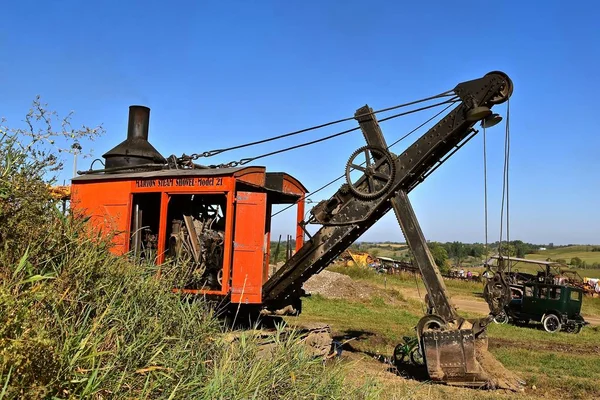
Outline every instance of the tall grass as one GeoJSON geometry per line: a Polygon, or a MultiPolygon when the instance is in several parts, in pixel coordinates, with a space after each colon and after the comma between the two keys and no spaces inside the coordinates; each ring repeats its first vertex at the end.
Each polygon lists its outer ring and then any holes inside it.
{"type": "Polygon", "coordinates": [[[171,286],[153,275],[154,266],[133,264],[108,252],[111,238],[92,236],[84,218],[64,215],[57,211],[57,204],[48,193],[43,171],[47,157],[40,161],[27,152],[32,146],[22,145],[20,131],[0,129],[0,185],[0,399],[199,399],[360,398],[372,395],[372,389],[345,385],[342,366],[336,364],[328,366],[304,351],[299,336],[276,334],[269,358],[260,357],[259,339],[251,332],[239,334],[239,340],[230,341],[224,333],[226,329],[201,299],[183,299],[170,291],[171,286]]]}

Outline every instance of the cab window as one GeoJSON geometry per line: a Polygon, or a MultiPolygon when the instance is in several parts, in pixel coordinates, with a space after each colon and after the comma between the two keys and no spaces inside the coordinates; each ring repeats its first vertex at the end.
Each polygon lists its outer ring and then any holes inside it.
{"type": "Polygon", "coordinates": [[[570,299],[573,301],[581,301],[581,293],[577,291],[571,291],[570,295],[570,299]]]}
{"type": "Polygon", "coordinates": [[[531,286],[526,286],[525,289],[525,297],[532,297],[533,295],[533,287],[531,286]]]}
{"type": "Polygon", "coordinates": [[[555,300],[560,300],[561,296],[561,288],[559,287],[555,287],[550,289],[550,299],[555,300]]]}
{"type": "Polygon", "coordinates": [[[546,299],[548,296],[548,288],[546,287],[538,287],[538,297],[541,299],[546,299]]]}

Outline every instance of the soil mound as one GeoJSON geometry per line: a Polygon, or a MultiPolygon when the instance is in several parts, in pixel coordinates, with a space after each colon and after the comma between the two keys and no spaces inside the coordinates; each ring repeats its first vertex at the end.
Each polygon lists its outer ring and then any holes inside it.
{"type": "Polygon", "coordinates": [[[321,295],[326,298],[337,299],[369,299],[371,295],[372,290],[369,286],[353,281],[349,276],[334,272],[323,270],[306,281],[303,286],[304,290],[308,293],[321,295]]]}

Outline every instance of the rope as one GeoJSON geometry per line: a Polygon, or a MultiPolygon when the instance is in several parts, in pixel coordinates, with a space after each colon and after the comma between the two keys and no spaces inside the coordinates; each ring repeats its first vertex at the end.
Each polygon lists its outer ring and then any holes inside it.
{"type": "MultiPolygon", "coordinates": [[[[299,144],[253,157],[240,159],[239,161],[234,161],[218,166],[221,167],[236,167],[240,165],[244,165],[255,160],[293,150],[315,144],[361,129],[359,126],[354,128],[343,131],[318,139],[308,142],[299,144]]],[[[421,111],[449,103],[453,104],[457,101],[453,98],[442,102],[393,115],[380,120],[379,122],[383,122],[389,120],[421,111]]]]}
{"type": "MultiPolygon", "coordinates": [[[[257,145],[284,138],[333,125],[348,121],[372,114],[367,112],[366,114],[344,118],[303,129],[279,135],[273,137],[234,146],[222,149],[217,149],[204,152],[200,154],[193,154],[189,157],[193,159],[197,159],[200,157],[211,157],[218,154],[229,151],[246,147],[257,145]]],[[[389,111],[442,97],[450,96],[452,91],[447,91],[437,95],[414,101],[374,111],[373,114],[389,111]]]]}
{"type": "MultiPolygon", "coordinates": [[[[402,141],[412,134],[417,131],[450,108],[454,103],[453,102],[421,124],[397,140],[387,147],[388,150],[402,141]]],[[[273,217],[287,210],[295,205],[304,199],[307,199],[313,195],[330,186],[341,179],[345,177],[345,174],[342,175],[329,182],[306,196],[302,197],[295,202],[286,207],[271,215],[273,217]]],[[[365,163],[363,162],[361,165],[365,163]]]]}

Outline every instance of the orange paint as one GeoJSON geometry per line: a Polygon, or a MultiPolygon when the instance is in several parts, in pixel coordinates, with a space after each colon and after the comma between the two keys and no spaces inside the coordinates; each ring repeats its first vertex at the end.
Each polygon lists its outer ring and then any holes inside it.
{"type": "MultiPolygon", "coordinates": [[[[224,238],[222,278],[222,285],[202,288],[173,288],[177,291],[202,295],[224,296],[231,295],[231,301],[259,305],[262,301],[262,287],[268,277],[271,204],[288,204],[301,198],[307,191],[294,177],[279,173],[269,175],[263,167],[240,167],[242,168],[166,170],[143,173],[125,173],[105,175],[84,175],[73,179],[71,189],[71,208],[73,212],[89,216],[92,228],[106,233],[115,232],[113,253],[119,255],[134,251],[130,245],[133,235],[132,229],[136,215],[157,237],[155,262],[159,265],[166,261],[172,227],[171,212],[178,212],[174,204],[188,198],[183,196],[208,196],[212,199],[222,199],[224,219],[224,238]],[[136,203],[142,214],[135,212],[136,203]]],[[[296,250],[302,245],[302,234],[297,225],[302,219],[304,212],[304,200],[298,204],[298,223],[289,229],[296,230],[296,250]]]]}

